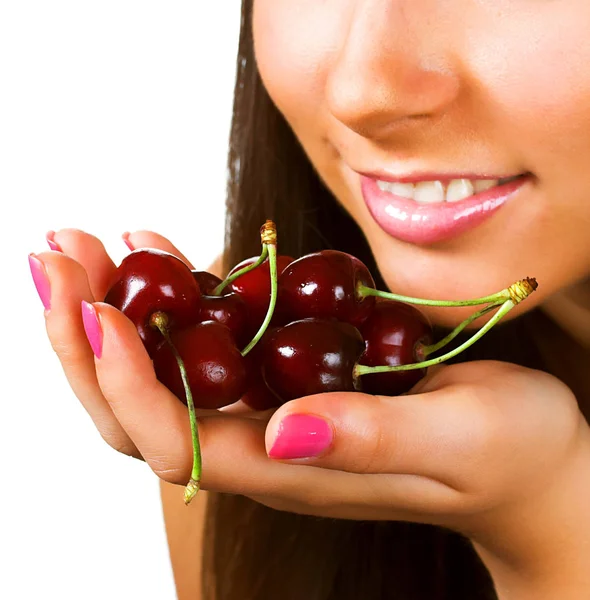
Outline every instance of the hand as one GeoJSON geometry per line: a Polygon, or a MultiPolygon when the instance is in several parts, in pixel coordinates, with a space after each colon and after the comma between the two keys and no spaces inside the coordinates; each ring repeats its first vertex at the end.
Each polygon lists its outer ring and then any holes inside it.
{"type": "MultiPolygon", "coordinates": [[[[45,303],[51,306],[45,312],[47,332],[51,343],[61,363],[72,389],[93,420],[103,438],[111,446],[122,453],[142,459],[141,453],[115,416],[99,385],[94,362],[94,356],[85,333],[81,318],[81,301],[94,302],[104,298],[116,268],[99,239],[79,230],[65,229],[55,234],[55,243],[62,252],[45,252],[35,256],[41,263],[41,278],[47,275],[49,286],[40,283],[45,303]]],[[[152,232],[140,231],[130,235],[128,242],[134,247],[153,247],[173,253],[192,267],[186,257],[166,239],[152,232]]]]}
{"type": "MultiPolygon", "coordinates": [[[[291,401],[275,412],[237,415],[214,411],[200,411],[199,428],[203,458],[202,489],[246,495],[273,508],[314,515],[350,519],[403,520],[442,525],[459,531],[487,546],[520,558],[530,540],[530,530],[555,515],[565,533],[575,529],[579,495],[564,500],[590,457],[590,432],[568,387],[545,373],[498,362],[478,362],[439,368],[418,384],[411,395],[393,398],[339,393],[318,395],[291,401]],[[320,455],[291,459],[286,457],[305,454],[304,448],[320,455]]],[[[39,255],[51,283],[51,309],[46,312],[48,334],[74,391],[89,412],[104,439],[118,451],[144,459],[162,480],[183,485],[188,481],[192,463],[191,437],[186,407],[156,379],[152,365],[132,323],[111,305],[96,303],[102,339],[102,358],[95,359],[84,332],[80,311],[80,300],[93,302],[103,297],[114,266],[100,242],[87,234],[70,230],[57,233],[55,238],[66,254],[46,253],[39,255]]],[[[145,232],[132,235],[131,243],[161,248],[185,259],[165,238],[145,232]]]]}

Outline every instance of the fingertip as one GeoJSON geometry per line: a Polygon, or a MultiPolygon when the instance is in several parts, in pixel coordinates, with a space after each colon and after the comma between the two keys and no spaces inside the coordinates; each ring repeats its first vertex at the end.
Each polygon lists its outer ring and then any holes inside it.
{"type": "Polygon", "coordinates": [[[93,304],[92,304],[83,300],[81,302],[81,308],[83,324],[86,336],[96,358],[99,359],[102,357],[103,333],[100,321],[99,313],[93,304]]]}
{"type": "Polygon", "coordinates": [[[46,240],[50,250],[58,252],[63,252],[63,251],[59,244],[55,241],[55,237],[56,233],[54,230],[49,230],[46,234],[46,240]]]}
{"type": "Polygon", "coordinates": [[[177,248],[165,237],[152,231],[146,230],[138,230],[131,233],[125,232],[122,237],[128,248],[133,251],[139,248],[152,248],[167,252],[175,256],[185,263],[190,269],[194,268],[192,264],[182,252],[177,248]]]}
{"type": "Polygon", "coordinates": [[[153,373],[152,362],[142,341],[135,324],[121,311],[106,302],[96,302],[92,304],[100,320],[103,336],[103,361],[114,362],[120,361],[139,360],[143,370],[147,367],[147,372],[153,373]]]}
{"type": "Polygon", "coordinates": [[[28,257],[29,266],[34,285],[41,300],[46,313],[51,309],[51,284],[43,262],[32,252],[28,257]]]}
{"type": "Polygon", "coordinates": [[[134,245],[132,243],[129,238],[130,238],[131,232],[127,231],[123,233],[121,237],[123,241],[127,247],[130,251],[134,251],[135,249],[134,245]]]}
{"type": "Polygon", "coordinates": [[[333,444],[335,435],[333,423],[324,417],[307,413],[291,413],[275,421],[266,429],[265,440],[267,455],[271,458],[281,460],[287,460],[311,458],[316,458],[325,454],[333,444]]]}

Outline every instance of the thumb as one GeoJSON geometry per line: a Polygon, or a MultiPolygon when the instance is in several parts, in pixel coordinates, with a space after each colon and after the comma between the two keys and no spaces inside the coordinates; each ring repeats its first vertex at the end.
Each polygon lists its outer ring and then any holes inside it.
{"type": "Polygon", "coordinates": [[[272,459],[313,465],[325,468],[363,474],[389,473],[422,475],[441,481],[450,477],[449,467],[465,459],[481,421],[463,395],[444,388],[424,393],[398,397],[371,396],[359,393],[333,393],[317,395],[291,401],[274,413],[267,426],[265,438],[267,454],[272,459]]]}

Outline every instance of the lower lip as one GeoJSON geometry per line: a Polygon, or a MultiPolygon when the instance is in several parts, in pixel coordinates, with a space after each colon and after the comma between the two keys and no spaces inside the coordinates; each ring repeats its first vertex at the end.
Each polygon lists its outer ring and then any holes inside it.
{"type": "Polygon", "coordinates": [[[371,214],[379,226],[386,232],[397,239],[410,243],[427,245],[452,239],[476,227],[492,216],[530,180],[532,176],[528,173],[514,180],[479,193],[457,202],[446,202],[431,204],[420,204],[411,199],[385,192],[379,188],[375,179],[361,176],[361,188],[364,199],[371,214]]]}

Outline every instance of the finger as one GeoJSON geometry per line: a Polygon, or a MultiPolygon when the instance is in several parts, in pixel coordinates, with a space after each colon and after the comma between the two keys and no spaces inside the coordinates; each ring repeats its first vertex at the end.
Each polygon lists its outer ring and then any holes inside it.
{"type": "Polygon", "coordinates": [[[122,237],[131,251],[140,248],[153,248],[168,252],[174,255],[183,261],[189,268],[194,269],[191,263],[182,252],[175,247],[168,239],[156,233],[149,231],[142,230],[131,233],[125,232],[122,237]]]}
{"type": "MultiPolygon", "coordinates": [[[[87,327],[90,331],[88,338],[94,350],[96,371],[100,387],[112,411],[152,469],[163,479],[172,483],[187,483],[192,459],[191,433],[187,407],[168,389],[156,377],[152,362],[144,347],[133,323],[119,311],[106,303],[95,303],[93,315],[87,314],[87,327]],[[95,320],[94,326],[90,321],[92,316],[95,320]]],[[[216,410],[196,410],[198,416],[210,415],[220,418],[224,415],[216,410]]]]}
{"type": "MultiPolygon", "coordinates": [[[[114,413],[153,470],[167,482],[181,484],[188,481],[192,465],[192,450],[189,418],[186,406],[156,378],[152,363],[143,346],[132,323],[121,313],[109,305],[97,302],[94,307],[98,323],[98,335],[92,343],[96,350],[96,369],[101,388],[114,413]]],[[[208,465],[203,474],[203,482],[220,490],[239,490],[261,493],[277,484],[269,484],[277,470],[288,471],[292,469],[269,459],[264,445],[265,419],[242,418],[218,411],[199,410],[199,435],[203,452],[203,463],[208,465]],[[268,467],[271,471],[262,478],[262,472],[268,467]]]]}
{"type": "MultiPolygon", "coordinates": [[[[436,482],[413,476],[401,476],[392,482],[389,476],[376,476],[370,483],[361,475],[308,466],[285,464],[269,459],[265,449],[266,421],[226,415],[217,411],[200,411],[198,426],[203,466],[201,485],[203,489],[251,496],[270,498],[291,504],[307,514],[328,514],[351,518],[360,515],[373,518],[392,518],[392,502],[405,506],[414,502],[414,508],[437,497],[437,502],[450,490],[436,482]]],[[[115,414],[155,473],[167,482],[185,485],[190,477],[192,465],[191,435],[187,408],[156,379],[151,362],[142,345],[131,322],[109,305],[97,303],[95,307],[102,339],[96,363],[100,385],[115,414]]]]}
{"type": "Polygon", "coordinates": [[[464,394],[450,386],[427,393],[396,397],[371,396],[359,393],[335,393],[312,396],[289,402],[278,410],[269,421],[266,436],[266,446],[269,456],[275,459],[363,474],[412,474],[436,480],[452,486],[456,483],[455,479],[456,465],[469,462],[469,453],[485,426],[485,418],[480,410],[465,398],[464,394]]]}
{"type": "Polygon", "coordinates": [[[92,302],[93,296],[86,273],[82,266],[72,258],[57,252],[46,252],[32,258],[32,270],[39,283],[41,279],[48,308],[45,312],[47,333],[72,389],[92,419],[105,441],[114,448],[122,453],[140,458],[140,454],[113,414],[98,385],[92,351],[89,346],[84,329],[80,309],[81,300],[92,302]]]}
{"type": "Polygon", "coordinates": [[[48,232],[48,238],[57,243],[60,250],[80,264],[86,271],[93,298],[101,301],[105,296],[115,271],[117,267],[107,253],[101,241],[92,235],[77,229],[63,229],[57,232],[48,232]]]}
{"type": "Polygon", "coordinates": [[[235,416],[241,416],[245,418],[251,418],[268,421],[276,409],[274,408],[263,410],[255,410],[241,400],[233,404],[217,409],[221,412],[235,416]]]}

